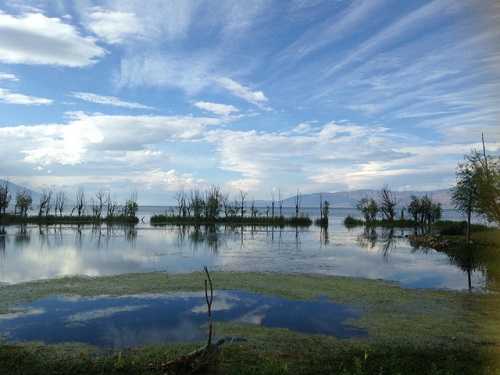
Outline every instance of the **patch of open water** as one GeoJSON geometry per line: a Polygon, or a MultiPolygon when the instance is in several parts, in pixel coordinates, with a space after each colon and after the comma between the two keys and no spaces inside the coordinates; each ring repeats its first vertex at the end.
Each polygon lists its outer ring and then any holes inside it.
{"type": "MultiPolygon", "coordinates": [[[[5,341],[24,341],[39,340],[48,344],[62,342],[80,342],[116,350],[138,346],[144,343],[167,342],[190,342],[207,340],[207,329],[202,327],[207,323],[207,307],[204,293],[183,292],[167,294],[126,296],[113,298],[103,296],[94,298],[70,297],[55,297],[43,299],[19,307],[19,314],[0,315],[0,333],[5,341]]],[[[358,317],[358,313],[350,307],[324,301],[307,302],[232,290],[215,290],[212,310],[215,332],[217,322],[242,322],[255,324],[265,327],[278,327],[304,333],[321,333],[339,338],[366,337],[367,332],[344,323],[346,319],[358,317]]]]}

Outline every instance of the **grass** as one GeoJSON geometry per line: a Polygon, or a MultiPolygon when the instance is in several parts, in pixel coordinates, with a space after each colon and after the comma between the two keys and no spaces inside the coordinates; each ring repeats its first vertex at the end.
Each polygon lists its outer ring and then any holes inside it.
{"type": "MultiPolygon", "coordinates": [[[[433,348],[409,344],[393,343],[356,342],[328,343],[298,339],[290,349],[262,349],[249,343],[224,343],[221,363],[211,369],[211,374],[308,374],[409,374],[495,374],[494,363],[490,362],[488,350],[471,346],[456,346],[433,348]]],[[[109,355],[76,350],[72,354],[62,353],[58,346],[46,346],[38,344],[30,345],[0,345],[0,361],[3,374],[97,374],[109,373],[126,374],[171,374],[167,361],[195,348],[196,344],[168,346],[162,345],[148,346],[109,355]]],[[[181,370],[175,373],[186,373],[181,370]]]]}
{"type": "Polygon", "coordinates": [[[137,217],[133,216],[118,215],[107,217],[97,217],[88,215],[78,216],[67,215],[61,216],[50,215],[34,216],[22,216],[10,214],[0,214],[0,225],[23,224],[37,224],[42,225],[65,224],[98,224],[102,223],[109,224],[136,224],[140,221],[137,217]]]}
{"type": "Polygon", "coordinates": [[[202,217],[198,218],[190,216],[182,216],[158,214],[151,217],[150,222],[153,225],[206,225],[215,224],[242,225],[268,225],[278,227],[284,227],[285,225],[294,226],[309,226],[312,224],[312,220],[307,216],[291,217],[277,216],[272,218],[260,216],[253,217],[247,216],[233,216],[213,218],[208,218],[202,217]]]}
{"type": "MultiPolygon", "coordinates": [[[[215,272],[210,275],[216,289],[237,289],[301,300],[314,300],[318,298],[347,305],[359,313],[359,318],[347,320],[343,323],[368,331],[369,338],[342,340],[319,334],[302,334],[284,329],[266,328],[253,324],[217,321],[217,312],[213,315],[215,334],[235,338],[244,338],[246,342],[230,341],[223,345],[222,361],[212,373],[227,374],[419,374],[425,373],[436,374],[500,374],[500,363],[494,361],[500,357],[500,299],[499,295],[463,293],[431,290],[415,290],[400,288],[398,283],[339,277],[215,272]]],[[[0,370],[2,374],[19,373],[32,374],[123,373],[169,373],[168,361],[178,355],[199,347],[204,343],[147,346],[115,353],[109,353],[79,344],[45,345],[38,343],[0,344],[0,370]]],[[[17,305],[52,295],[111,296],[203,290],[205,275],[201,272],[174,275],[159,272],[94,278],[86,277],[71,277],[5,286],[0,289],[0,310],[3,314],[12,313],[17,305]]]]}

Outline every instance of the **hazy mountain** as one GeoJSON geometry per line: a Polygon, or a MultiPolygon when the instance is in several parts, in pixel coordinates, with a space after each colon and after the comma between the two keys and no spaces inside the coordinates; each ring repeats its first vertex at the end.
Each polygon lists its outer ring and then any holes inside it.
{"type": "MultiPolygon", "coordinates": [[[[359,200],[365,196],[378,200],[378,194],[379,190],[368,189],[366,190],[360,190],[331,193],[324,193],[303,194],[300,196],[301,202],[301,207],[319,207],[320,203],[320,194],[323,201],[328,200],[333,208],[354,208],[359,200]]],[[[433,202],[441,203],[443,208],[453,208],[451,201],[451,194],[449,189],[442,189],[431,191],[406,191],[402,192],[398,191],[394,191],[399,202],[398,207],[407,206],[411,200],[411,195],[421,197],[426,194],[432,198],[433,202]]],[[[40,201],[41,194],[16,184],[9,182],[9,193],[12,197],[11,202],[11,207],[15,201],[16,192],[26,189],[32,194],[34,205],[40,201]]],[[[283,207],[295,207],[296,196],[283,199],[283,207]]],[[[257,200],[253,203],[258,207],[264,207],[271,205],[271,201],[261,200],[257,200]]],[[[4,186],[6,180],[0,179],[0,186],[4,186]]],[[[275,207],[278,207],[278,202],[276,200],[275,207]]],[[[252,203],[248,201],[247,206],[252,203]]]]}
{"type": "Polygon", "coordinates": [[[14,208],[15,200],[17,192],[25,190],[29,192],[31,195],[33,199],[33,203],[35,204],[40,201],[41,193],[39,193],[24,187],[5,180],[4,179],[0,179],[0,186],[4,187],[7,182],[8,184],[8,193],[11,197],[10,203],[10,207],[14,208]]]}
{"type": "MultiPolygon", "coordinates": [[[[320,194],[322,201],[326,200],[330,202],[331,207],[342,208],[355,208],[358,200],[365,196],[378,200],[378,194],[379,190],[367,189],[369,190],[361,190],[330,193],[322,193],[304,194],[300,196],[301,202],[301,207],[319,207],[320,203],[320,194]]],[[[406,191],[402,192],[398,191],[393,191],[399,203],[399,207],[407,206],[411,200],[411,195],[421,197],[427,194],[436,203],[441,203],[443,208],[452,208],[450,189],[441,189],[432,191],[406,191]]],[[[294,196],[284,199],[283,204],[284,207],[295,207],[296,196],[294,196]]],[[[263,207],[271,203],[268,201],[262,201],[263,207]]],[[[276,201],[275,206],[279,205],[276,201]]]]}

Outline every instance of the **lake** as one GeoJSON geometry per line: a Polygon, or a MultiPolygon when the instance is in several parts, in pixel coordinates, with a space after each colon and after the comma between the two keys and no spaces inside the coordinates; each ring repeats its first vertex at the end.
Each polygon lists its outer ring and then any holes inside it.
{"type": "MultiPolygon", "coordinates": [[[[135,226],[78,225],[26,226],[17,225],[0,227],[0,285],[15,284],[35,280],[56,278],[73,275],[98,276],[155,272],[184,273],[202,270],[205,264],[210,271],[326,275],[397,281],[403,288],[425,288],[469,291],[482,292],[486,289],[485,275],[479,271],[467,271],[446,255],[429,249],[414,249],[405,236],[414,232],[409,229],[367,229],[363,227],[347,228],[341,222],[347,215],[360,216],[355,210],[343,209],[333,210],[327,231],[314,225],[307,228],[252,226],[151,226],[149,222],[150,215],[163,212],[165,208],[153,207],[139,212],[142,222],[135,226]]],[[[86,343],[116,350],[156,342],[196,341],[205,339],[206,307],[204,293],[170,293],[172,294],[84,298],[77,296],[56,296],[39,300],[17,307],[15,313],[0,315],[0,340],[38,340],[49,343],[72,341],[86,343]]],[[[330,302],[315,301],[311,302],[297,301],[239,291],[215,290],[214,307],[217,321],[245,322],[270,327],[278,327],[306,333],[322,333],[340,338],[365,337],[368,333],[345,324],[348,319],[358,316],[358,311],[330,302]]],[[[445,219],[460,219],[454,211],[445,211],[445,219]]],[[[317,209],[304,210],[313,219],[318,217],[317,209]]],[[[293,215],[289,208],[286,216],[293,215]]]]}
{"type": "MultiPolygon", "coordinates": [[[[150,226],[148,217],[165,208],[153,207],[139,212],[144,221],[133,227],[123,226],[61,225],[40,227],[36,225],[2,227],[0,238],[0,284],[13,284],[34,280],[55,278],[70,275],[100,276],[161,271],[176,273],[200,271],[205,264],[212,271],[241,272],[255,272],[344,276],[398,281],[405,288],[440,288],[456,290],[468,290],[468,274],[449,257],[433,250],[414,249],[405,236],[412,233],[412,229],[397,229],[393,231],[379,228],[367,231],[364,227],[346,228],[341,222],[348,214],[356,215],[358,211],[346,209],[333,210],[328,231],[314,225],[308,228],[252,226],[235,227],[225,226],[150,226]]],[[[481,272],[471,272],[471,282],[474,290],[482,290],[485,286],[485,278],[481,272]]],[[[318,217],[317,209],[302,210],[312,218],[318,217]]],[[[458,214],[454,211],[445,210],[445,218],[458,214]]]]}

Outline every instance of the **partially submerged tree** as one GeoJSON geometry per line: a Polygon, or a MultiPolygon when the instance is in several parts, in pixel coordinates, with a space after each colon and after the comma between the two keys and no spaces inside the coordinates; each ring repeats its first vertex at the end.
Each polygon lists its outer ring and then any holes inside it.
{"type": "Polygon", "coordinates": [[[72,212],[76,210],[79,217],[83,215],[84,215],[85,211],[86,204],[84,188],[80,186],[77,191],[76,198],[76,205],[73,209],[72,212]]]}
{"type": "Polygon", "coordinates": [[[241,211],[241,217],[243,217],[245,212],[244,207],[245,209],[246,198],[248,194],[249,193],[244,192],[243,190],[239,190],[239,195],[236,197],[239,198],[240,205],[241,211]]]}
{"type": "Polygon", "coordinates": [[[66,197],[64,192],[63,191],[59,191],[56,195],[54,207],[55,216],[56,215],[58,211],[61,217],[64,210],[66,202],[66,197]]]}
{"type": "Polygon", "coordinates": [[[299,216],[299,211],[301,204],[301,194],[299,189],[297,189],[297,192],[295,200],[295,212],[297,219],[299,216]]]}
{"type": "Polygon", "coordinates": [[[11,199],[11,195],[9,193],[9,182],[5,179],[4,182],[2,186],[0,186],[0,213],[1,213],[5,214],[8,207],[11,199]]]}
{"type": "Polygon", "coordinates": [[[44,213],[48,215],[49,211],[50,211],[51,205],[52,190],[45,188],[43,188],[42,194],[40,198],[39,205],[39,211],[38,215],[40,216],[44,213]]]}
{"type": "Polygon", "coordinates": [[[137,200],[137,192],[138,191],[134,190],[129,198],[126,200],[123,212],[124,215],[132,217],[136,216],[139,206],[137,200]]]}
{"type": "Polygon", "coordinates": [[[363,215],[365,220],[367,223],[371,222],[375,220],[378,212],[379,212],[379,208],[377,202],[372,198],[368,198],[370,197],[367,196],[363,197],[358,201],[356,205],[356,209],[360,211],[363,215]]]}
{"type": "Polygon", "coordinates": [[[408,212],[414,218],[415,223],[419,223],[422,225],[426,224],[429,225],[438,220],[441,219],[442,213],[442,207],[440,203],[436,203],[432,201],[432,197],[429,197],[427,194],[422,197],[418,197],[414,195],[411,195],[411,201],[408,207],[408,212]]]}
{"type": "Polygon", "coordinates": [[[396,197],[395,193],[390,190],[388,184],[384,184],[381,189],[378,193],[379,201],[379,209],[385,217],[387,219],[392,222],[394,218],[396,214],[395,206],[399,203],[396,197]]]}
{"type": "Polygon", "coordinates": [[[30,208],[31,210],[33,200],[31,194],[28,190],[24,189],[25,190],[19,191],[16,194],[16,212],[18,208],[19,210],[20,216],[27,216],[27,212],[30,208]]]}

